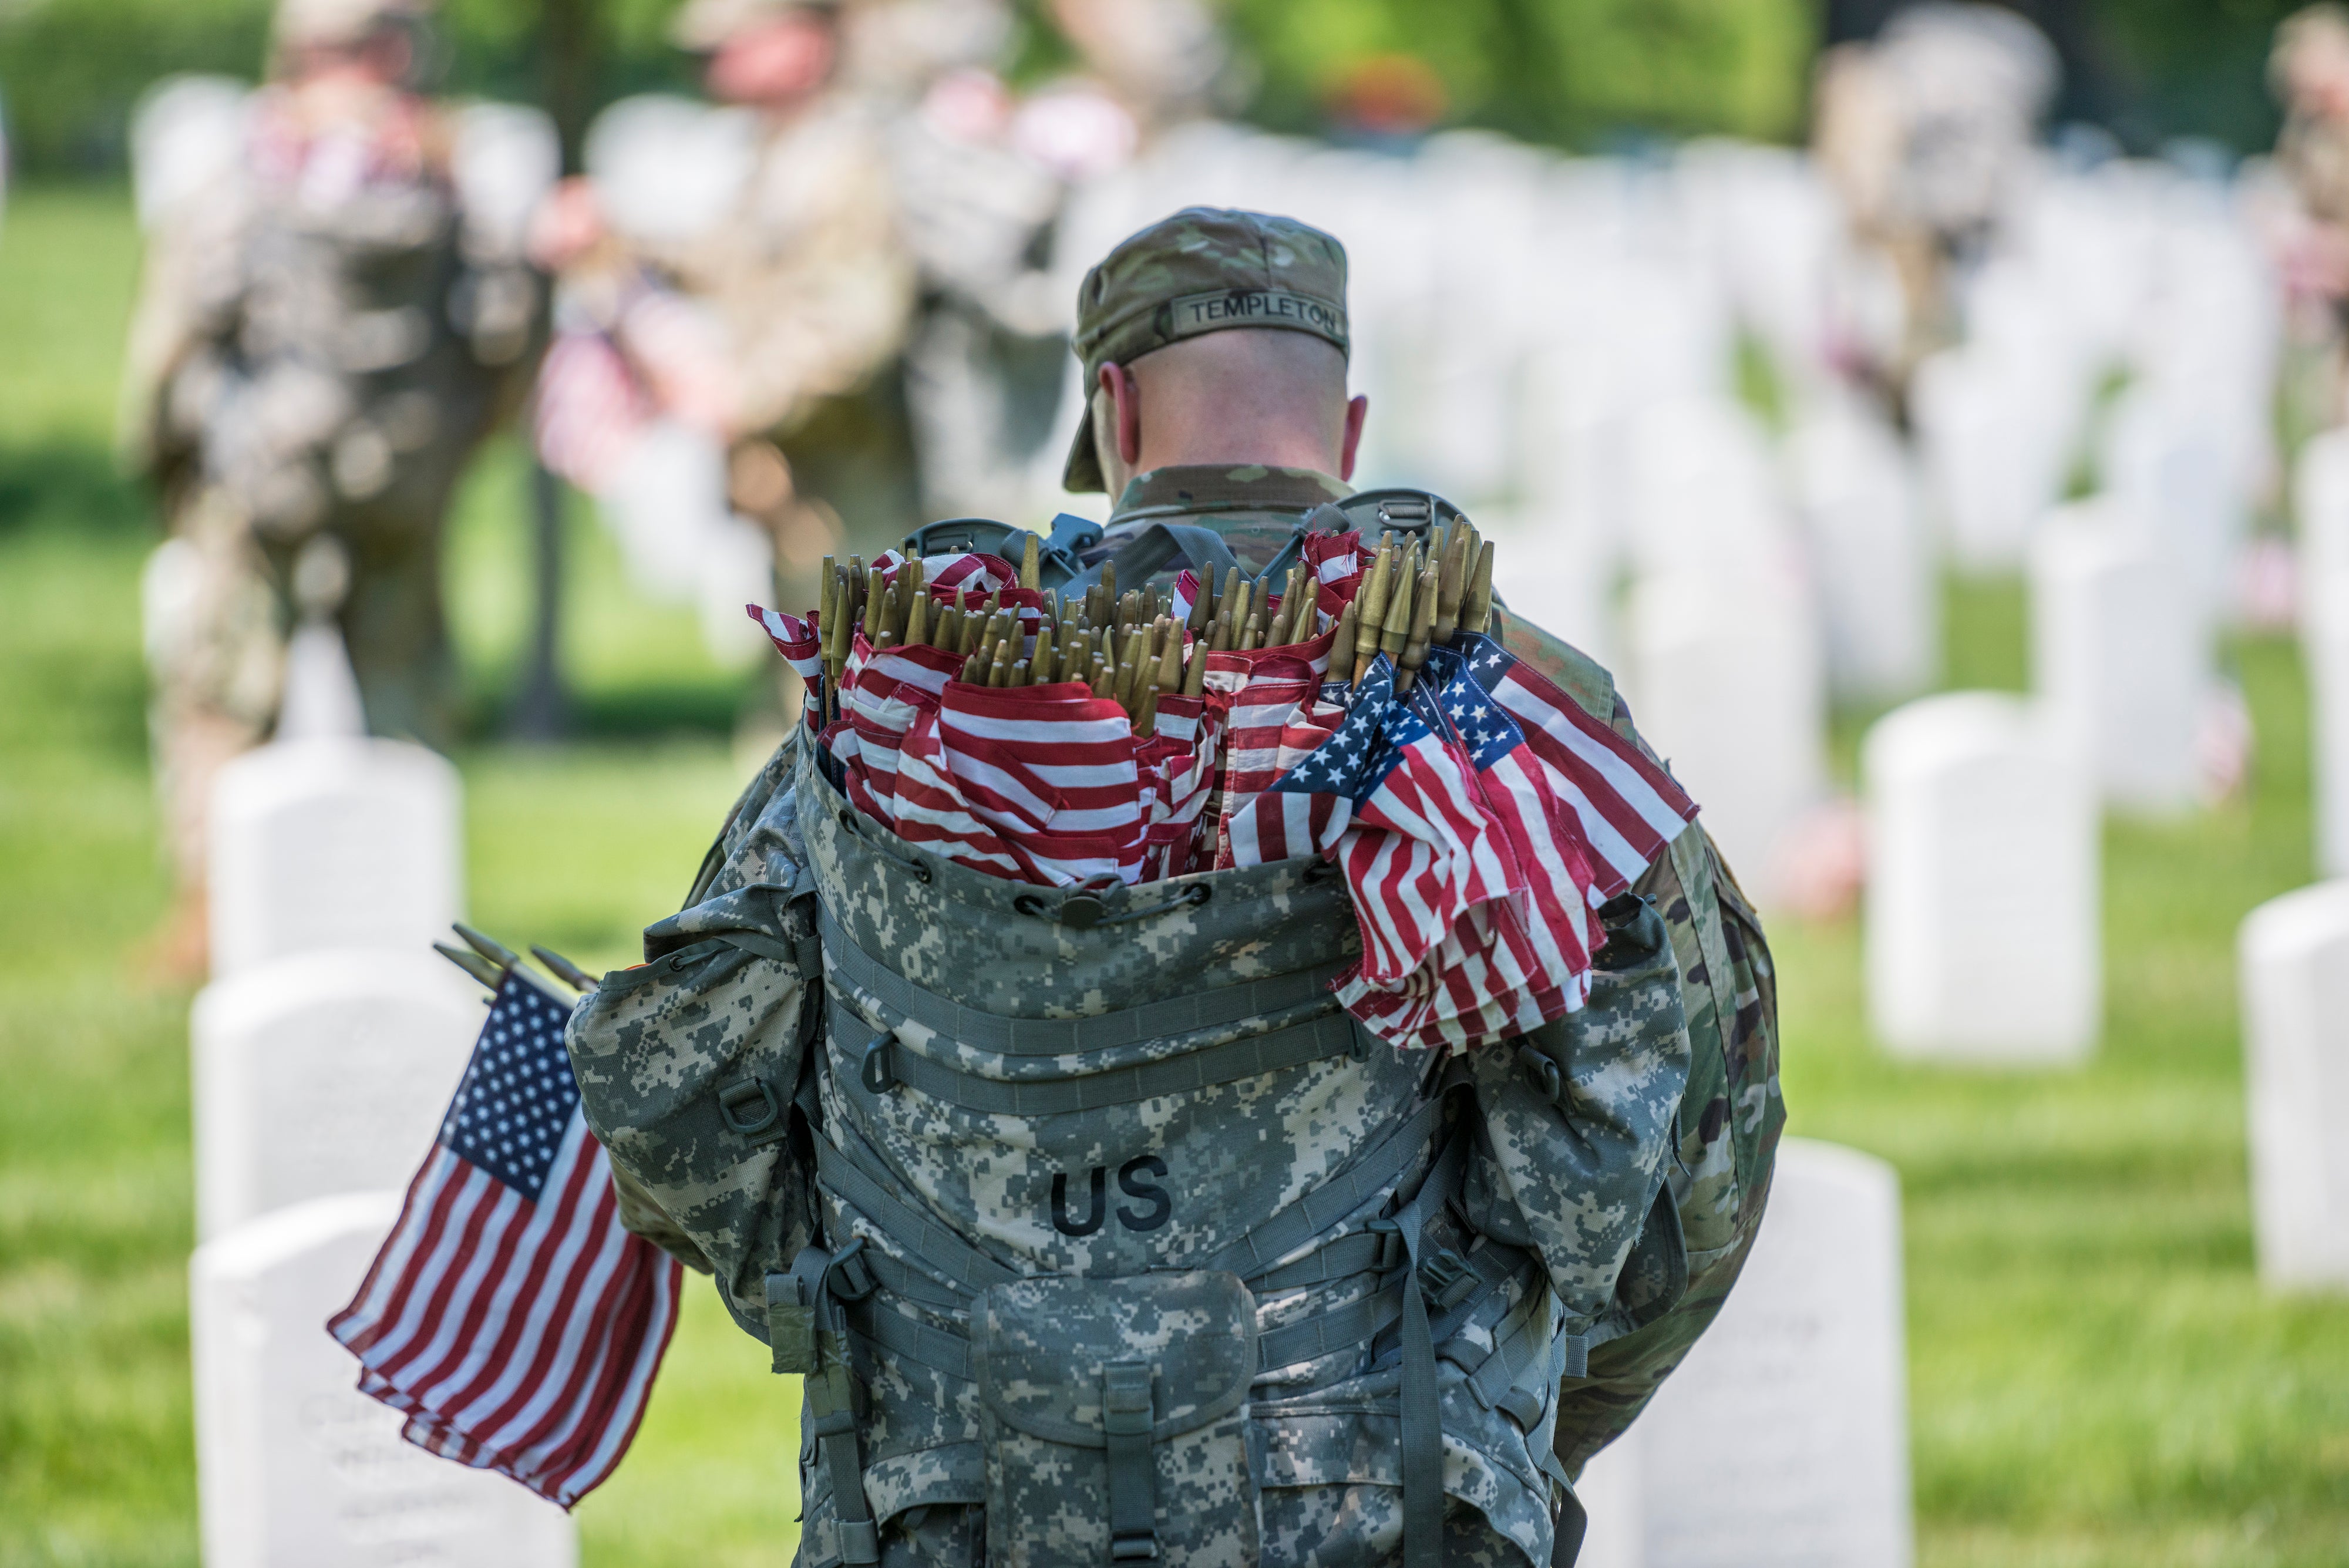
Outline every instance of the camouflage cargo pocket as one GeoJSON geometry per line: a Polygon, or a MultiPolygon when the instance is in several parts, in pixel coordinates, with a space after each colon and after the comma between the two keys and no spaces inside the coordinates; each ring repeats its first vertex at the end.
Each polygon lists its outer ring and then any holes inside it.
{"type": "Polygon", "coordinates": [[[1237,1275],[1194,1271],[1102,1280],[1062,1276],[1022,1281],[989,1289],[977,1303],[972,1324],[986,1467],[987,1560],[992,1568],[1098,1568],[1105,1563],[1148,1562],[1168,1568],[1238,1568],[1259,1559],[1258,1492],[1249,1459],[1247,1397],[1257,1361],[1255,1302],[1237,1275]]]}
{"type": "Polygon", "coordinates": [[[712,1270],[729,1309],[747,1332],[764,1337],[765,1274],[784,1266],[807,1240],[811,1226],[806,1181],[787,1151],[791,1106],[802,1052],[803,1013],[812,1004],[797,964],[753,932],[737,932],[680,946],[637,968],[614,972],[575,1011],[566,1035],[589,1124],[620,1170],[699,1251],[712,1270]]]}

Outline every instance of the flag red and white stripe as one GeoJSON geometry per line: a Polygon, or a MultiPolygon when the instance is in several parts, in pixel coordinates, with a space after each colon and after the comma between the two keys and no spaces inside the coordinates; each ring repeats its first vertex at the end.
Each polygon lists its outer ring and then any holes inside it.
{"type": "Polygon", "coordinates": [[[817,617],[802,618],[751,604],[745,606],[746,614],[764,630],[778,651],[810,687],[816,686],[823,671],[817,617]]]}

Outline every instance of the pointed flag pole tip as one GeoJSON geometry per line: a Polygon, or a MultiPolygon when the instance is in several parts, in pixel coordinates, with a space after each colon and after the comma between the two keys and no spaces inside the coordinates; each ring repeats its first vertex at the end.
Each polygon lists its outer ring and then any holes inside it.
{"type": "Polygon", "coordinates": [[[477,953],[445,943],[434,942],[433,949],[469,975],[494,992],[502,985],[504,971],[477,953]]]}
{"type": "Polygon", "coordinates": [[[543,946],[532,945],[530,953],[559,979],[583,992],[593,991],[600,985],[601,977],[588,973],[563,956],[543,946]]]}
{"type": "Polygon", "coordinates": [[[452,929],[473,950],[502,969],[511,968],[520,961],[519,955],[502,946],[478,930],[461,922],[452,922],[452,929]]]}

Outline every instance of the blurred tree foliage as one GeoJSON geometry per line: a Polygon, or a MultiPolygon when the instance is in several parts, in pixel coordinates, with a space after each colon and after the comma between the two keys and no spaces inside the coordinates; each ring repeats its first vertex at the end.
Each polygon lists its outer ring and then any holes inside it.
{"type": "MultiPolygon", "coordinates": [[[[1252,112],[1268,124],[1298,130],[1318,127],[1327,92],[1348,67],[1371,56],[1404,52],[1425,59],[1444,79],[1455,119],[1544,141],[1582,145],[1620,130],[1785,136],[1797,130],[1812,27],[1808,0],[1228,0],[1235,39],[1257,70],[1252,112]]],[[[0,0],[0,82],[19,169],[33,173],[108,172],[121,167],[127,111],[149,81],[172,71],[258,72],[267,31],[268,0],[0,0]]],[[[450,47],[450,85],[462,91],[535,99],[537,0],[444,0],[440,16],[450,47]]],[[[677,0],[599,0],[603,57],[601,96],[691,84],[690,64],[667,46],[663,30],[677,0]]],[[[1040,33],[1037,0],[1021,0],[1025,32],[1040,33]]],[[[1050,60],[1056,53],[1041,39],[1027,57],[1050,60]]]]}
{"type": "MultiPolygon", "coordinates": [[[[1783,140],[1801,133],[1809,57],[1821,29],[1847,11],[1871,24],[1899,0],[1219,0],[1255,76],[1250,116],[1279,130],[1318,130],[1330,94],[1351,68],[1380,55],[1413,55],[1443,79],[1453,119],[1560,146],[1593,147],[1630,135],[1723,132],[1783,140]]],[[[271,0],[0,0],[0,89],[18,168],[32,174],[106,173],[121,168],[126,113],[149,81],[172,71],[258,72],[271,0]]],[[[2298,0],[2009,0],[2063,34],[2077,88],[2067,106],[2110,124],[2135,148],[2182,134],[2211,137],[2244,151],[2267,145],[2276,123],[2261,74],[2272,26],[2298,0]]],[[[541,0],[442,0],[455,89],[534,99],[542,80],[535,39],[541,0]]],[[[669,47],[663,30],[678,0],[593,0],[602,36],[598,97],[691,84],[690,63],[669,47]]],[[[1019,0],[1030,65],[1061,59],[1040,18],[1043,0],[1019,0]]]]}
{"type": "Polygon", "coordinates": [[[1378,54],[1413,54],[1434,68],[1450,92],[1454,118],[1541,142],[1588,147],[1622,132],[1725,133],[1783,140],[1799,131],[1816,27],[1809,0],[1454,0],[1438,6],[1417,0],[1231,0],[1234,31],[1262,70],[1257,117],[1288,130],[1318,126],[1321,103],[1348,68],[1378,54]]]}
{"type": "Polygon", "coordinates": [[[2129,145],[2144,148],[2179,135],[2209,138],[2246,153],[2272,145],[2279,115],[2267,89],[2265,67],[2276,24],[2303,6],[2307,0],[2094,0],[2095,65],[2108,78],[2106,119],[2129,145]]]}

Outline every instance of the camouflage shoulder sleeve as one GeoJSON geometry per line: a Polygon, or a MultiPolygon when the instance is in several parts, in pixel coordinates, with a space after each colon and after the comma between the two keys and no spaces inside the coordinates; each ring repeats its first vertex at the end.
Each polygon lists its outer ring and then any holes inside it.
{"type": "Polygon", "coordinates": [[[1556,1453],[1571,1475],[1628,1427],[1716,1316],[1743,1268],[1766,1204],[1775,1153],[1785,1116],[1780,1091],[1775,971],[1758,920],[1699,821],[1653,863],[1635,886],[1665,919],[1677,966],[1692,1052],[1687,1088],[1680,1106],[1674,1159],[1668,1175],[1686,1247],[1687,1287],[1671,1309],[1633,1333],[1593,1348],[1587,1378],[1561,1388],[1556,1430],[1556,1453]]]}
{"type": "MultiPolygon", "coordinates": [[[[688,908],[718,894],[733,890],[754,879],[750,862],[767,857],[762,852],[775,848],[778,830],[797,836],[791,812],[771,813],[768,810],[793,766],[796,733],[783,741],[738,797],[704,858],[683,906],[688,908]],[[760,836],[751,857],[743,855],[747,842],[760,836]],[[771,830],[761,836],[762,825],[771,830]]],[[[794,865],[804,861],[793,855],[794,865]]]]}
{"type": "Polygon", "coordinates": [[[619,1218],[625,1230],[653,1242],[688,1268],[704,1275],[713,1272],[713,1264],[698,1245],[661,1208],[637,1179],[620,1165],[609,1165],[619,1218]]]}
{"type": "MultiPolygon", "coordinates": [[[[1500,639],[1511,654],[1534,667],[1575,699],[1585,711],[1599,720],[1613,723],[1623,706],[1609,670],[1576,648],[1515,613],[1495,612],[1502,622],[1500,639]]],[[[1636,738],[1624,723],[1616,727],[1628,736],[1636,738]]]]}
{"type": "Polygon", "coordinates": [[[612,972],[574,1009],[565,1035],[586,1118],[608,1154],[624,1224],[698,1271],[714,1273],[723,1300],[746,1329],[761,1334],[764,1274],[786,1263],[812,1233],[812,1195],[783,1136],[820,1002],[806,974],[816,935],[805,898],[795,898],[802,863],[794,794],[772,763],[737,806],[696,880],[696,901],[645,931],[646,963],[612,972]]]}

